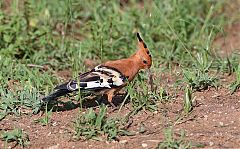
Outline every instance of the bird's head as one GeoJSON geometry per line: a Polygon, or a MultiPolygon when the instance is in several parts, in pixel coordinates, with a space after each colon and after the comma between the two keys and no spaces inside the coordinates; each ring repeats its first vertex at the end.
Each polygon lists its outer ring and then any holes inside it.
{"type": "Polygon", "coordinates": [[[134,54],[135,58],[136,56],[139,62],[140,69],[149,69],[151,67],[152,63],[152,59],[149,49],[148,50],[147,46],[141,37],[139,33],[137,33],[138,43],[138,51],[134,54]]]}

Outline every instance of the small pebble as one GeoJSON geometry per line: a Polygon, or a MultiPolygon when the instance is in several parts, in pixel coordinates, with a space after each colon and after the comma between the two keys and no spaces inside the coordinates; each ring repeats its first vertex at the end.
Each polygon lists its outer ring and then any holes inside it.
{"type": "Polygon", "coordinates": [[[47,149],[58,149],[59,148],[59,144],[57,144],[55,145],[51,146],[47,149]]]}
{"type": "Polygon", "coordinates": [[[215,144],[213,142],[209,142],[209,145],[212,146],[215,144]]]}
{"type": "Polygon", "coordinates": [[[55,127],[56,125],[57,127],[57,122],[55,122],[51,125],[55,127]]]}
{"type": "Polygon", "coordinates": [[[125,140],[122,140],[118,142],[121,144],[125,144],[129,141],[125,140]]]}
{"type": "Polygon", "coordinates": [[[146,143],[142,143],[142,147],[144,148],[148,146],[146,143]]]}
{"type": "Polygon", "coordinates": [[[222,126],[224,125],[223,122],[219,122],[219,125],[222,126]]]}

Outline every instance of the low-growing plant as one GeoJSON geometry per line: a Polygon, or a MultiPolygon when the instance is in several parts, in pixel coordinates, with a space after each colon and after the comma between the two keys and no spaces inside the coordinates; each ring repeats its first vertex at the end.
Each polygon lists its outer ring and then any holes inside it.
{"type": "Polygon", "coordinates": [[[218,78],[214,76],[210,76],[207,72],[202,72],[198,70],[192,69],[190,70],[185,70],[183,71],[184,77],[184,81],[191,87],[193,91],[199,91],[209,89],[207,88],[212,87],[217,88],[219,86],[218,82],[218,78]]]}
{"type": "Polygon", "coordinates": [[[181,131],[180,138],[176,139],[174,136],[174,133],[172,128],[168,128],[164,131],[164,135],[165,137],[163,141],[159,143],[157,148],[160,149],[187,149],[192,148],[191,142],[187,141],[184,139],[185,135],[184,131],[181,131]]]}
{"type": "Polygon", "coordinates": [[[38,91],[35,89],[30,89],[27,87],[23,88],[25,89],[19,89],[14,91],[6,90],[1,88],[0,91],[0,120],[4,118],[6,115],[10,114],[14,114],[18,116],[19,116],[23,113],[28,113],[30,114],[35,113],[35,114],[40,110],[41,106],[41,105],[38,95],[39,97],[38,91]]]}
{"type": "Polygon", "coordinates": [[[235,71],[239,64],[239,61],[240,55],[239,55],[235,53],[231,53],[229,56],[222,58],[218,58],[216,62],[213,65],[214,67],[219,69],[220,72],[227,73],[230,75],[235,71]]]}
{"type": "Polygon", "coordinates": [[[153,97],[151,91],[149,91],[148,86],[142,81],[138,81],[140,82],[136,82],[135,86],[137,86],[136,90],[134,87],[128,87],[127,90],[130,97],[130,100],[134,110],[133,114],[134,113],[136,113],[141,110],[144,109],[144,110],[155,111],[157,110],[156,100],[157,99],[153,97]]]}
{"type": "Polygon", "coordinates": [[[154,91],[156,92],[152,92],[152,98],[153,96],[156,100],[157,101],[166,102],[170,100],[171,98],[171,97],[166,90],[162,87],[159,88],[161,89],[154,91]]]}
{"type": "Polygon", "coordinates": [[[195,61],[193,61],[193,68],[197,69],[198,70],[202,73],[206,73],[209,72],[210,69],[212,65],[213,61],[210,56],[210,55],[209,51],[205,50],[200,53],[198,53],[197,52],[195,61]]]}
{"type": "Polygon", "coordinates": [[[14,129],[10,131],[4,131],[0,132],[0,138],[5,141],[4,148],[7,148],[7,144],[10,142],[16,142],[16,145],[14,146],[19,145],[23,148],[30,144],[30,141],[27,133],[23,132],[24,131],[18,128],[17,128],[15,129],[14,129]]]}
{"type": "Polygon", "coordinates": [[[231,83],[230,88],[231,94],[232,94],[237,91],[240,87],[240,63],[236,69],[235,68],[235,73],[236,77],[235,81],[231,83]]]}
{"type": "Polygon", "coordinates": [[[52,112],[53,108],[48,111],[48,106],[47,105],[49,104],[46,104],[45,107],[45,114],[43,118],[41,118],[34,120],[34,122],[39,123],[44,126],[49,124],[50,123],[51,115],[52,117],[52,112]]]}
{"type": "Polygon", "coordinates": [[[97,113],[91,108],[84,114],[80,115],[75,121],[74,125],[75,131],[75,138],[80,139],[87,139],[102,140],[101,136],[105,135],[107,138],[107,140],[111,140],[116,139],[119,133],[121,133],[120,126],[119,128],[119,123],[118,119],[113,118],[109,118],[109,120],[106,116],[107,106],[103,105],[101,105],[99,109],[99,112],[97,113]]]}
{"type": "Polygon", "coordinates": [[[184,112],[187,114],[192,111],[193,107],[193,102],[192,104],[193,100],[192,93],[191,89],[187,86],[185,89],[184,99],[184,103],[183,108],[184,112]]]}

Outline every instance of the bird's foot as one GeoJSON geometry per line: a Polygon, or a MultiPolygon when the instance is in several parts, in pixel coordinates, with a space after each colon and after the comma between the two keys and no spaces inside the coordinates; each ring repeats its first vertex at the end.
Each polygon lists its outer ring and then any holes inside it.
{"type": "Polygon", "coordinates": [[[110,111],[110,113],[111,113],[119,109],[119,107],[115,106],[111,101],[110,104],[112,108],[110,111]]]}

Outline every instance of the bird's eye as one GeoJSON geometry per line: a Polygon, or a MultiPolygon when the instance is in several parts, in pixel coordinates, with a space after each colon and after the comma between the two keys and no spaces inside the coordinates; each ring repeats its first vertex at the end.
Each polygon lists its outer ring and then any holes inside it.
{"type": "Polygon", "coordinates": [[[142,61],[144,62],[142,63],[147,64],[147,61],[145,60],[142,61]]]}

